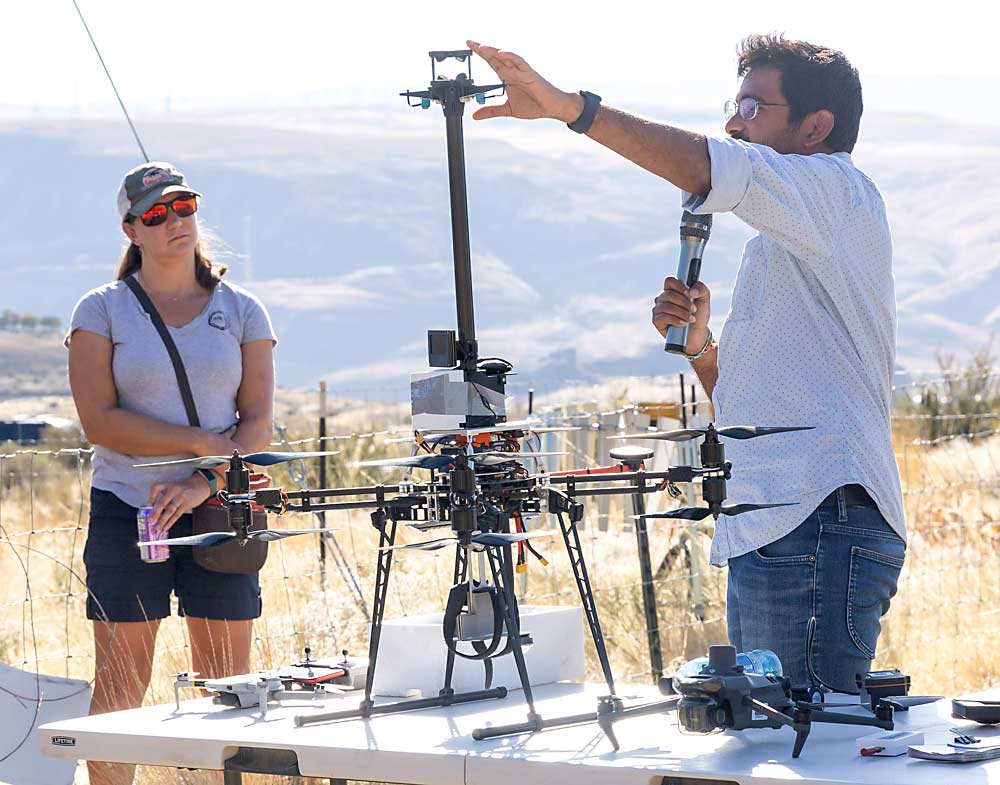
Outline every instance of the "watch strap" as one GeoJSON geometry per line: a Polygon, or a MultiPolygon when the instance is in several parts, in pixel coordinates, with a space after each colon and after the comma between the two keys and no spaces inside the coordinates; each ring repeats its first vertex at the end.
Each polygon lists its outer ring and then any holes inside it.
{"type": "Polygon", "coordinates": [[[208,482],[210,491],[210,497],[214,498],[218,491],[218,480],[215,474],[209,470],[204,468],[201,468],[196,471],[208,482]]]}
{"type": "Polygon", "coordinates": [[[584,99],[584,107],[582,112],[576,120],[567,124],[568,128],[578,133],[583,134],[588,132],[593,123],[602,100],[600,96],[588,91],[582,90],[578,92],[584,99]]]}

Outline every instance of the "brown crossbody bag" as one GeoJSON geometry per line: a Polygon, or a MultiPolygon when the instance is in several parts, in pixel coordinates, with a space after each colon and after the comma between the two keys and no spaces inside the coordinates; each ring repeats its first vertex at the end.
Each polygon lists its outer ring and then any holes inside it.
{"type": "MultiPolygon", "coordinates": [[[[220,545],[204,546],[192,546],[194,562],[205,569],[215,572],[244,574],[257,572],[264,566],[268,552],[268,543],[260,540],[249,540],[244,543],[234,540],[220,545]]],[[[134,277],[130,275],[123,279],[150,317],[167,350],[174,368],[181,395],[190,424],[195,427],[201,427],[187,375],[179,352],[165,324],[148,295],[134,277]]],[[[232,531],[227,511],[216,498],[210,498],[192,511],[192,535],[232,531]]],[[[251,531],[267,529],[267,517],[264,509],[254,507],[252,511],[251,531]]]]}

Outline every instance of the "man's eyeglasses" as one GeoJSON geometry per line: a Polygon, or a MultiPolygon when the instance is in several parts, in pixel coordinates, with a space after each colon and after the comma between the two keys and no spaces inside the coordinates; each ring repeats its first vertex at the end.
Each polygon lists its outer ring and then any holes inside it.
{"type": "MultiPolygon", "coordinates": [[[[151,227],[159,225],[165,222],[168,216],[168,209],[173,211],[179,218],[185,218],[194,214],[197,210],[197,198],[190,194],[183,194],[167,202],[154,204],[150,209],[138,216],[142,222],[144,226],[151,227]]],[[[129,216],[129,222],[133,221],[135,217],[129,216]]]]}
{"type": "Polygon", "coordinates": [[[726,102],[724,106],[724,117],[727,121],[733,117],[738,113],[743,120],[753,120],[756,116],[760,106],[790,106],[786,103],[765,102],[752,97],[745,97],[737,101],[731,100],[726,102]]]}

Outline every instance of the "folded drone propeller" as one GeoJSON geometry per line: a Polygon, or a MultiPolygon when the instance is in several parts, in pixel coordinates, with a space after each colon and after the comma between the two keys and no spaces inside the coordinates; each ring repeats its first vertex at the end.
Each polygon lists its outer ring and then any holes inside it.
{"type": "MultiPolygon", "coordinates": [[[[672,519],[701,520],[714,513],[709,507],[686,507],[663,512],[649,513],[631,517],[646,519],[662,519],[667,518],[672,519]]],[[[793,506],[797,503],[777,503],[775,504],[741,504],[729,506],[723,506],[719,508],[719,514],[733,516],[757,510],[778,507],[793,506]]]]}
{"type": "Polygon", "coordinates": [[[713,431],[721,436],[742,440],[780,433],[813,429],[813,426],[799,427],[736,426],[729,426],[716,429],[712,428],[702,429],[684,429],[669,431],[657,431],[646,433],[637,433],[611,437],[613,439],[626,440],[649,439],[673,441],[677,442],[691,440],[705,435],[713,431]]]}

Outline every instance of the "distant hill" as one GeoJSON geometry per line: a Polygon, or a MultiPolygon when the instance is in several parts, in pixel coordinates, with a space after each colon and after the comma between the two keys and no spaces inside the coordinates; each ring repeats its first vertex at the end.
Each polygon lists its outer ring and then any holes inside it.
{"type": "Polygon", "coordinates": [[[0,399],[23,395],[57,395],[69,393],[66,373],[67,353],[62,344],[62,332],[21,332],[0,330],[0,367],[3,371],[0,375],[0,399]]]}
{"type": "MultiPolygon", "coordinates": [[[[406,400],[406,374],[425,365],[425,330],[455,326],[443,121],[438,113],[400,109],[360,111],[320,109],[142,120],[143,140],[154,156],[175,161],[205,197],[201,217],[228,245],[232,279],[248,286],[269,305],[280,340],[277,354],[278,382],[287,387],[311,386],[324,376],[335,390],[361,399],[406,400]]],[[[520,371],[514,386],[550,387],[572,381],[679,371],[685,364],[666,356],[648,321],[652,298],[677,264],[678,190],[555,125],[465,122],[478,336],[484,354],[507,357],[520,371]]],[[[900,366],[914,370],[933,366],[935,348],[961,352],[981,347],[1000,321],[1000,217],[1000,129],[961,126],[926,116],[866,116],[855,161],[882,188],[895,236],[900,366]]],[[[66,324],[77,297],[111,277],[122,243],[112,202],[121,174],[138,160],[126,128],[119,122],[69,119],[0,124],[0,182],[13,197],[0,214],[0,308],[58,314],[66,324]]],[[[752,232],[736,218],[719,216],[706,255],[703,276],[713,290],[713,320],[721,327],[743,244],[752,232]]],[[[706,117],[676,117],[672,120],[719,133],[718,124],[706,117]]]]}

